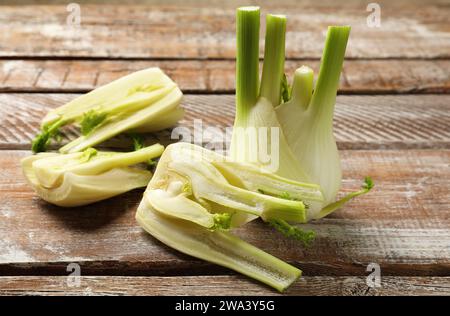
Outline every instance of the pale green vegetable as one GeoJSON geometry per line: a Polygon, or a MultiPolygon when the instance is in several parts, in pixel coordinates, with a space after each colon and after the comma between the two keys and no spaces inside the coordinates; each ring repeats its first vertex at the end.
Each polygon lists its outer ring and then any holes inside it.
{"type": "Polygon", "coordinates": [[[163,146],[156,144],[131,153],[103,152],[90,148],[82,152],[68,154],[42,153],[24,158],[21,162],[23,171],[28,181],[39,196],[50,203],[60,206],[70,207],[84,205],[106,199],[140,187],[145,187],[149,182],[152,176],[151,172],[136,165],[151,159],[160,156],[164,150],[163,146]]]}
{"type": "Polygon", "coordinates": [[[130,132],[139,133],[148,133],[160,131],[176,125],[178,121],[182,119],[184,115],[184,109],[178,106],[174,109],[160,117],[156,120],[152,118],[148,119],[148,121],[144,122],[140,125],[134,128],[130,129],[130,132]]]}
{"type": "Polygon", "coordinates": [[[197,198],[224,209],[232,209],[236,214],[233,218],[233,226],[239,226],[259,216],[269,219],[271,212],[284,213],[283,218],[296,222],[304,222],[307,208],[311,203],[324,201],[318,185],[294,181],[275,175],[253,165],[244,163],[237,163],[224,156],[196,145],[184,143],[169,145],[160,161],[156,170],[154,179],[161,179],[161,183],[167,178],[166,171],[170,170],[172,175],[176,174],[177,179],[190,179],[189,188],[197,198]],[[288,214],[292,206],[301,211],[302,215],[295,211],[293,216],[288,214]],[[290,196],[293,201],[287,201],[286,195],[290,196]],[[193,190],[192,183],[196,184],[193,190]]]}
{"type": "Polygon", "coordinates": [[[234,270],[271,286],[280,291],[284,290],[302,275],[300,270],[249,244],[230,233],[220,230],[212,231],[193,222],[178,218],[173,218],[165,215],[157,211],[147,202],[148,200],[144,198],[141,202],[136,213],[136,218],[141,227],[153,236],[165,244],[181,252],[234,270]]]}
{"type": "Polygon", "coordinates": [[[268,172],[263,169],[258,168],[251,164],[231,162],[232,161],[212,161],[213,165],[218,168],[225,178],[232,184],[239,187],[256,192],[263,192],[268,195],[289,197],[292,199],[301,200],[307,204],[315,201],[320,202],[324,201],[323,196],[320,190],[320,186],[315,184],[298,182],[293,180],[281,177],[273,173],[268,172]]]}
{"type": "MultiPolygon", "coordinates": [[[[237,161],[255,164],[283,177],[301,182],[314,183],[320,186],[323,196],[322,201],[309,201],[308,219],[320,218],[325,210],[328,214],[344,204],[335,202],[341,183],[341,171],[339,155],[333,133],[333,113],[350,27],[346,26],[335,26],[329,27],[317,83],[314,87],[314,75],[312,70],[304,65],[296,70],[292,87],[288,86],[284,71],[286,18],[281,15],[267,15],[264,59],[261,83],[259,85],[259,36],[260,12],[258,7],[245,7],[237,9],[236,114],[231,146],[231,157],[237,161]],[[278,168],[273,171],[273,164],[269,164],[263,155],[270,152],[272,160],[278,161],[278,168]],[[269,131],[277,131],[274,137],[269,131]]],[[[270,193],[280,195],[280,191],[270,193]]]]}
{"type": "Polygon", "coordinates": [[[192,187],[192,192],[197,200],[202,200],[211,201],[226,207],[261,217],[265,220],[273,218],[279,218],[293,222],[305,222],[306,218],[304,202],[298,201],[292,201],[253,192],[233,186],[227,183],[223,183],[215,180],[214,174],[208,170],[208,163],[204,162],[183,163],[171,162],[168,166],[170,171],[175,172],[188,178],[192,187]]]}
{"type": "Polygon", "coordinates": [[[233,210],[233,212],[245,213],[260,217],[266,220],[273,218],[279,218],[294,222],[305,222],[307,209],[303,201],[307,203],[316,201],[321,202],[323,198],[319,186],[311,184],[298,182],[280,177],[267,172],[252,165],[236,163],[228,160],[230,159],[196,145],[184,143],[177,143],[168,146],[160,160],[154,176],[149,186],[155,189],[165,189],[174,181],[181,182],[184,189],[183,194],[187,193],[204,205],[220,205],[224,208],[233,210]],[[282,195],[290,195],[292,199],[286,199],[282,195]]]}
{"type": "Polygon", "coordinates": [[[137,212],[136,217],[139,223],[145,230],[164,243],[180,251],[230,268],[252,277],[282,291],[300,276],[301,271],[248,244],[236,237],[224,231],[237,225],[241,225],[245,220],[232,221],[234,217],[249,214],[260,217],[265,221],[280,220],[294,222],[305,222],[307,209],[301,200],[291,200],[276,196],[277,192],[289,192],[300,198],[305,197],[321,201],[322,197],[319,186],[304,183],[300,183],[271,174],[250,165],[227,161],[226,157],[192,144],[177,143],[168,146],[161,157],[155,173],[146,190],[137,212]],[[274,195],[259,193],[258,183],[274,195]],[[237,170],[230,182],[230,167],[237,170]],[[249,184],[250,179],[256,179],[255,183],[249,184]]]}
{"type": "Polygon", "coordinates": [[[280,102],[281,94],[281,81],[283,76],[284,60],[284,42],[286,23],[286,17],[279,15],[268,15],[266,22],[265,58],[263,65],[263,74],[260,91],[258,76],[259,76],[259,31],[260,11],[258,7],[246,7],[237,9],[237,50],[236,73],[236,113],[231,146],[231,157],[236,161],[265,165],[258,149],[265,145],[270,149],[273,143],[270,134],[265,138],[257,133],[267,127],[267,134],[274,128],[279,132],[278,138],[273,140],[279,145],[272,154],[278,154],[279,161],[277,170],[272,170],[283,177],[309,182],[307,175],[296,159],[286,140],[276,115],[275,108],[280,102]]]}
{"type": "Polygon", "coordinates": [[[298,69],[295,74],[292,90],[292,99],[288,102],[281,105],[277,108],[278,119],[284,131],[289,145],[301,165],[307,171],[309,178],[312,182],[320,184],[324,195],[326,204],[334,202],[341,184],[341,171],[340,160],[333,132],[333,116],[340,75],[343,63],[347,41],[350,31],[350,27],[329,27],[317,83],[312,94],[313,80],[313,71],[305,67],[298,69]]]}
{"type": "Polygon", "coordinates": [[[42,132],[33,140],[32,147],[33,152],[44,151],[51,139],[55,137],[62,126],[73,123],[80,125],[82,136],[66,145],[59,150],[63,153],[77,152],[93,146],[125,131],[136,132],[154,132],[172,126],[183,116],[183,111],[179,106],[182,97],[182,93],[174,82],[158,68],[148,68],[123,77],[83,95],[60,107],[50,111],[43,120],[41,126],[42,132]]]}
{"type": "MultiPolygon", "coordinates": [[[[169,216],[175,217],[190,221],[206,228],[214,230],[220,228],[229,228],[231,221],[231,214],[212,214],[200,204],[193,201],[186,197],[184,192],[178,194],[172,190],[167,191],[159,189],[147,191],[144,197],[151,206],[159,212],[169,216]],[[225,221],[226,217],[229,220],[225,221]]],[[[180,185],[183,183],[174,181],[171,185],[174,186],[180,185]]]]}
{"type": "Polygon", "coordinates": [[[334,202],[341,181],[339,159],[332,131],[333,109],[349,31],[349,27],[330,27],[328,34],[318,82],[314,88],[312,70],[306,67],[297,68],[292,89],[288,85],[284,70],[286,18],[280,15],[268,15],[261,85],[259,81],[259,35],[260,13],[258,7],[244,7],[237,9],[236,114],[230,156],[225,157],[194,145],[179,143],[168,146],[160,160],[154,176],[149,184],[136,214],[137,221],[145,230],[164,243],[182,252],[235,270],[265,283],[281,291],[285,289],[301,275],[299,270],[255,248],[224,230],[241,225],[252,219],[259,217],[285,235],[309,245],[314,238],[314,232],[303,230],[291,223],[302,223],[328,215],[354,197],[368,192],[374,185],[368,177],[363,189],[334,202]],[[269,153],[279,163],[274,165],[266,159],[269,153]]]}

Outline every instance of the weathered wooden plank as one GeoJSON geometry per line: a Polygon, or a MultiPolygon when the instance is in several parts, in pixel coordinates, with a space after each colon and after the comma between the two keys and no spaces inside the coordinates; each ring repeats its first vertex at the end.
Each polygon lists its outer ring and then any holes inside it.
{"type": "MultiPolygon", "coordinates": [[[[305,249],[297,242],[287,239],[260,221],[253,222],[235,232],[245,240],[301,268],[306,276],[321,275],[366,275],[366,267],[370,262],[378,263],[381,267],[383,275],[407,275],[448,276],[450,271],[450,151],[410,150],[406,151],[341,151],[344,178],[343,189],[349,191],[358,188],[363,177],[370,174],[377,185],[372,192],[350,203],[329,217],[305,226],[317,232],[317,239],[313,246],[305,249]]],[[[138,190],[100,203],[74,209],[64,209],[50,205],[40,199],[33,193],[21,174],[19,160],[29,152],[0,150],[0,275],[39,274],[65,275],[67,263],[76,262],[80,264],[84,275],[112,274],[133,275],[197,275],[231,273],[226,270],[181,254],[163,245],[147,234],[136,223],[134,217],[136,207],[143,191],[138,190]]]]}
{"type": "MultiPolygon", "coordinates": [[[[72,286],[64,276],[16,276],[8,277],[2,276],[0,280],[0,295],[41,295],[45,296],[62,295],[133,295],[142,296],[146,295],[207,296],[229,296],[238,295],[253,296],[268,295],[281,295],[266,287],[239,276],[217,276],[149,277],[103,276],[80,276],[80,286],[72,286]]],[[[321,277],[303,277],[289,288],[283,295],[344,295],[349,296],[398,295],[450,295],[450,278],[446,277],[381,277],[381,287],[367,287],[365,277],[321,277]]]]}
{"type": "MultiPolygon", "coordinates": [[[[396,95],[366,96],[338,96],[335,117],[335,135],[340,149],[377,149],[434,148],[450,148],[450,95],[396,95]]],[[[76,94],[19,94],[5,93],[0,95],[0,149],[29,149],[31,140],[38,131],[40,121],[48,110],[61,105],[76,97],[76,94]]],[[[180,126],[192,128],[194,119],[202,119],[203,127],[212,126],[218,126],[224,133],[224,128],[232,126],[234,113],[234,95],[186,95],[182,104],[186,110],[185,119],[180,122],[180,126]]],[[[123,136],[106,142],[107,147],[131,148],[130,140],[123,136]]],[[[149,135],[148,143],[158,141],[165,143],[170,139],[170,131],[164,131],[153,135],[149,135]]],[[[77,137],[78,133],[75,127],[64,128],[62,144],[77,137]]]]}
{"type": "MultiPolygon", "coordinates": [[[[113,60],[7,60],[0,60],[0,91],[31,92],[85,92],[112,81],[132,72],[149,67],[160,67],[177,83],[184,92],[205,93],[233,93],[235,88],[235,62],[228,60],[198,60],[147,61],[113,60]]],[[[346,60],[341,81],[340,93],[367,93],[371,94],[380,93],[450,93],[450,60],[346,60]]],[[[319,60],[286,61],[286,73],[292,75],[295,69],[302,65],[310,65],[318,74],[319,60]]]]}
{"type": "MultiPolygon", "coordinates": [[[[235,40],[234,16],[236,7],[242,4],[237,1],[218,2],[205,0],[199,3],[179,1],[168,3],[148,3],[144,5],[81,5],[81,25],[78,29],[67,24],[68,14],[65,4],[52,6],[3,6],[0,15],[0,57],[19,56],[108,57],[144,58],[235,58],[235,40]]],[[[445,1],[398,1],[380,0],[381,14],[381,27],[369,27],[366,20],[370,13],[366,11],[367,3],[356,0],[342,4],[331,0],[318,2],[312,0],[299,2],[290,0],[273,2],[268,1],[260,2],[264,13],[288,14],[287,47],[286,53],[288,58],[320,58],[324,40],[324,32],[328,25],[344,24],[353,26],[347,56],[354,58],[436,58],[449,57],[450,41],[449,3],[445,1]]]]}

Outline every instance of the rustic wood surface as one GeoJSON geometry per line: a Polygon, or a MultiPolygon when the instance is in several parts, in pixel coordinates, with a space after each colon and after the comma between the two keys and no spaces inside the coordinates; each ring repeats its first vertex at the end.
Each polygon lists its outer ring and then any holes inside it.
{"type": "MultiPolygon", "coordinates": [[[[235,81],[235,62],[228,60],[173,60],[169,61],[101,60],[41,60],[5,59],[0,61],[0,92],[86,92],[135,71],[150,67],[160,67],[175,81],[185,93],[234,93],[235,81]]],[[[448,93],[450,89],[450,61],[446,60],[346,60],[340,85],[340,93],[349,94],[365,94],[448,93]]],[[[295,69],[303,65],[311,66],[317,75],[320,62],[316,60],[306,59],[286,62],[286,73],[291,80],[295,69]]]]}
{"type": "MultiPolygon", "coordinates": [[[[366,96],[353,95],[338,96],[335,115],[335,135],[340,149],[412,149],[437,148],[450,149],[450,95],[386,95],[366,96]]],[[[0,148],[9,149],[29,149],[31,141],[38,131],[41,119],[49,109],[57,107],[75,98],[77,94],[9,93],[0,93],[0,127],[0,148]]],[[[234,114],[234,96],[221,94],[203,95],[195,95],[187,94],[182,104],[186,111],[185,117],[178,125],[192,127],[195,118],[201,118],[203,127],[211,126],[218,127],[223,131],[225,127],[232,126],[234,114]]],[[[105,143],[108,147],[131,148],[130,138],[123,136],[105,143]]],[[[78,136],[79,132],[77,127],[71,126],[65,129],[60,145],[64,144],[78,136]]],[[[171,131],[163,131],[153,135],[147,135],[149,143],[157,141],[167,143],[171,135],[171,131]]]]}
{"type": "MultiPolygon", "coordinates": [[[[145,1],[134,0],[129,6],[114,0],[107,5],[81,4],[82,25],[77,30],[66,25],[66,4],[20,6],[9,4],[0,6],[0,295],[277,295],[276,291],[233,272],[179,253],[165,246],[143,231],[135,222],[134,213],[143,191],[136,190],[112,199],[77,209],[62,209],[40,200],[26,183],[19,166],[20,159],[28,155],[30,144],[46,111],[61,105],[82,93],[139,69],[157,66],[164,70],[179,84],[185,95],[182,105],[187,115],[178,125],[192,128],[194,118],[201,118],[204,125],[223,128],[232,125],[234,113],[234,67],[235,45],[234,12],[240,1],[145,1]],[[81,265],[82,282],[79,288],[67,287],[66,266],[73,262],[81,265]]],[[[419,1],[377,1],[381,6],[381,28],[366,27],[366,1],[305,1],[283,0],[279,1],[258,1],[264,12],[288,14],[286,73],[306,63],[317,72],[327,24],[350,24],[352,29],[336,107],[335,134],[341,153],[344,177],[343,192],[358,188],[363,177],[370,174],[377,185],[371,193],[353,201],[329,217],[306,225],[317,232],[317,240],[309,249],[281,236],[258,220],[235,232],[240,237],[302,269],[305,276],[288,290],[287,295],[450,295],[450,2],[445,0],[419,1]],[[381,265],[382,288],[368,288],[366,281],[368,263],[381,265]]],[[[101,145],[122,150],[130,147],[129,138],[122,136],[101,145]]],[[[146,142],[170,143],[170,130],[146,136],[146,142]]],[[[77,127],[64,128],[62,144],[78,136],[77,127]]]]}
{"type": "MultiPolygon", "coordinates": [[[[66,25],[67,13],[65,6],[29,6],[27,10],[18,10],[16,6],[3,6],[0,18],[0,33],[2,37],[0,56],[9,57],[44,57],[149,58],[173,59],[194,58],[210,58],[233,59],[235,55],[235,10],[243,1],[204,1],[198,2],[178,1],[161,5],[82,5],[82,27],[78,29],[66,25]]],[[[368,28],[366,21],[368,15],[366,1],[346,1],[345,5],[332,0],[318,2],[313,0],[303,1],[288,0],[283,2],[261,1],[263,15],[268,12],[287,14],[289,19],[286,38],[286,54],[288,58],[319,58],[323,47],[324,33],[328,25],[344,24],[353,26],[350,44],[346,54],[350,58],[447,58],[450,54],[450,43],[449,38],[450,23],[448,16],[450,5],[447,1],[378,1],[382,9],[384,27],[368,28]]]]}
{"type": "MultiPolygon", "coordinates": [[[[43,277],[37,276],[18,277],[0,277],[0,295],[138,295],[178,295],[182,296],[191,295],[199,296],[210,295],[224,296],[233,295],[258,296],[264,295],[273,296],[280,294],[270,290],[266,287],[251,281],[241,276],[204,276],[166,277],[86,276],[80,278],[80,287],[68,287],[67,278],[59,276],[43,277]]],[[[365,296],[388,295],[450,295],[450,277],[384,277],[381,281],[381,288],[371,288],[367,286],[365,277],[330,277],[318,276],[316,277],[303,277],[283,294],[286,295],[354,295],[365,296]]]]}
{"type": "MultiPolygon", "coordinates": [[[[304,226],[317,231],[317,241],[309,248],[304,248],[297,242],[287,239],[259,221],[236,230],[237,234],[251,243],[303,269],[306,275],[364,275],[367,264],[375,262],[383,266],[383,274],[394,275],[446,275],[450,269],[450,214],[446,210],[450,202],[450,170],[448,166],[450,151],[435,150],[399,151],[352,151],[341,151],[344,177],[343,189],[349,191],[357,189],[365,175],[372,175],[377,185],[372,192],[363,198],[354,200],[341,210],[324,219],[304,226]]],[[[138,190],[106,201],[75,209],[64,209],[50,205],[37,198],[20,174],[19,161],[30,152],[3,150],[0,159],[0,163],[4,168],[0,185],[0,215],[6,219],[0,222],[0,271],[5,274],[31,272],[38,274],[52,273],[65,274],[65,268],[69,262],[79,262],[83,267],[83,273],[157,274],[204,273],[218,271],[217,267],[180,254],[164,246],[146,233],[135,223],[134,214],[143,191],[138,190]]]]}

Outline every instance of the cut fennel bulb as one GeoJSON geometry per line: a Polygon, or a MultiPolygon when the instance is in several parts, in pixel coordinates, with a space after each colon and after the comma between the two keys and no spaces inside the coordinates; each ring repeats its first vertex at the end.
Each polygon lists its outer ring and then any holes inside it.
{"type": "MultiPolygon", "coordinates": [[[[266,221],[273,219],[281,219],[291,222],[305,222],[307,217],[305,204],[315,201],[324,201],[319,186],[290,180],[262,171],[254,166],[229,161],[225,157],[198,146],[185,143],[177,143],[168,146],[161,157],[152,180],[149,184],[147,191],[157,190],[152,196],[158,196],[159,200],[166,199],[172,206],[176,202],[183,206],[182,199],[175,199],[174,196],[181,195],[199,204],[202,208],[198,207],[196,213],[200,214],[206,209],[215,213],[224,210],[231,214],[248,214],[259,217],[266,221]],[[171,191],[171,196],[166,196],[158,190],[171,191]],[[290,199],[281,197],[284,194],[289,195],[290,199]],[[236,170],[231,174],[230,169],[236,170]]],[[[162,212],[161,202],[152,206],[162,212]]],[[[233,226],[242,225],[244,221],[233,221],[233,226]]],[[[170,211],[164,211],[168,216],[170,211]]],[[[187,208],[194,208],[190,204],[187,208]]]]}
{"type": "Polygon", "coordinates": [[[59,150],[63,153],[77,152],[96,145],[125,131],[136,132],[148,132],[160,130],[174,125],[183,115],[183,111],[179,106],[182,97],[182,93],[174,82],[158,68],[148,68],[123,77],[79,97],[60,107],[50,111],[43,120],[41,126],[41,132],[32,142],[32,152],[44,151],[51,139],[57,135],[58,131],[62,126],[73,123],[80,124],[82,136],[66,145],[59,150]]]}
{"type": "Polygon", "coordinates": [[[163,146],[156,144],[131,153],[101,152],[91,148],[84,151],[70,154],[42,153],[24,158],[21,162],[24,174],[28,181],[39,196],[48,202],[60,206],[69,207],[85,205],[112,197],[137,188],[147,186],[153,173],[136,165],[160,156],[164,150],[163,146]]]}
{"type": "MultiPolygon", "coordinates": [[[[194,221],[186,220],[182,217],[176,218],[157,211],[144,197],[139,206],[136,215],[136,220],[142,228],[161,242],[181,252],[231,269],[253,278],[273,287],[279,291],[283,291],[302,275],[300,270],[249,244],[228,232],[220,230],[212,231],[194,221]]],[[[182,211],[178,207],[176,211],[182,211]]]]}
{"type": "MultiPolygon", "coordinates": [[[[324,201],[319,186],[290,180],[265,171],[253,165],[231,161],[226,157],[198,146],[186,143],[176,143],[168,146],[161,157],[152,179],[148,185],[138,209],[136,216],[138,222],[145,230],[164,243],[180,251],[205,260],[210,261],[235,270],[254,278],[282,291],[300,276],[301,271],[250,245],[225,231],[245,223],[247,218],[243,215],[250,214],[279,227],[284,223],[283,229],[293,229],[287,222],[305,223],[308,210],[305,204],[311,201],[324,201]]],[[[294,229],[290,234],[306,243],[311,240],[311,236],[294,229]]]]}

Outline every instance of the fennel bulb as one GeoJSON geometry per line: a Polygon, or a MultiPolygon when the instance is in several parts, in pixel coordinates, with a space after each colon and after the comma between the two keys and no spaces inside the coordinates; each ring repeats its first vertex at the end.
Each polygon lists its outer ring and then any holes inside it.
{"type": "Polygon", "coordinates": [[[32,152],[41,152],[45,150],[51,139],[57,136],[60,128],[65,125],[73,123],[79,124],[82,135],[61,148],[59,152],[66,153],[77,152],[96,145],[125,131],[134,132],[147,132],[160,130],[174,125],[183,115],[183,111],[179,106],[182,97],[182,93],[175,83],[158,68],[148,68],[125,76],[79,97],[58,108],[51,110],[44,118],[41,125],[41,132],[32,142],[32,152]]]}
{"type": "MultiPolygon", "coordinates": [[[[310,68],[303,66],[296,70],[292,88],[288,86],[284,71],[286,16],[267,14],[264,58],[261,82],[259,84],[259,26],[260,12],[258,7],[244,7],[237,10],[236,110],[236,114],[230,151],[231,156],[235,161],[251,163],[283,177],[302,182],[319,184],[324,198],[322,202],[312,201],[308,206],[308,219],[316,219],[322,217],[326,210],[330,213],[330,207],[343,204],[334,203],[341,184],[341,169],[339,155],[333,133],[333,116],[335,103],[350,27],[346,26],[329,26],[318,79],[315,87],[313,80],[314,74],[310,68]],[[266,163],[271,159],[275,159],[278,163],[266,163]]],[[[366,183],[364,187],[372,187],[366,183]]],[[[255,217],[248,217],[249,221],[255,217]]]]}
{"type": "Polygon", "coordinates": [[[160,156],[164,150],[163,146],[156,144],[131,153],[101,152],[91,148],[84,151],[70,154],[42,153],[23,158],[21,162],[23,173],[30,184],[39,196],[46,201],[59,206],[70,207],[85,205],[109,198],[140,187],[146,187],[152,176],[152,172],[134,165],[146,162],[150,159],[160,156]]]}
{"type": "Polygon", "coordinates": [[[286,221],[302,223],[306,221],[308,210],[303,201],[324,201],[319,186],[290,180],[260,169],[254,165],[230,161],[225,157],[196,145],[185,143],[176,143],[168,146],[161,157],[153,177],[148,185],[136,214],[137,221],[146,231],[164,243],[184,253],[230,268],[254,278],[282,291],[300,276],[300,270],[252,246],[226,231],[246,223],[246,215],[250,214],[270,223],[288,235],[309,244],[314,236],[289,226],[286,221]]]}

